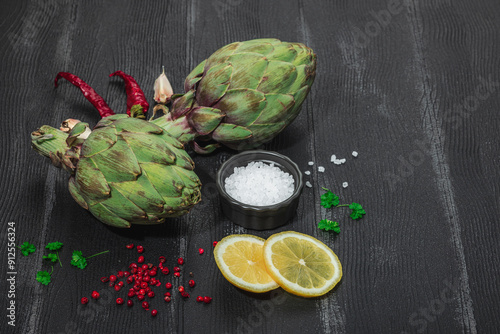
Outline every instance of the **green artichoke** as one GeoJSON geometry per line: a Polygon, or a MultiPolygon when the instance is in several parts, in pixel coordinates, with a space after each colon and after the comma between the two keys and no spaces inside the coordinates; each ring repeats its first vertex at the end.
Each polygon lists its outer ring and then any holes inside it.
{"type": "Polygon", "coordinates": [[[315,78],[316,56],[311,49],[302,44],[283,42],[277,39],[257,39],[243,42],[237,42],[224,46],[196,67],[185,80],[185,93],[181,96],[173,96],[171,111],[164,116],[152,121],[157,124],[184,143],[192,142],[197,153],[208,153],[213,151],[219,144],[210,144],[204,147],[193,141],[197,137],[203,140],[213,140],[234,149],[241,150],[254,148],[272,139],[296,118],[315,78]]]}
{"type": "Polygon", "coordinates": [[[63,123],[63,128],[69,130],[69,134],[46,125],[32,133],[32,146],[39,153],[50,158],[55,166],[64,168],[72,174],[69,180],[69,190],[75,201],[104,223],[117,227],[129,227],[133,224],[153,224],[162,223],[168,217],[176,217],[187,213],[191,207],[200,201],[200,190],[201,184],[197,176],[193,171],[194,163],[184,149],[182,144],[159,127],[147,121],[122,115],[114,115],[103,118],[90,133],[87,123],[70,120],[73,124],[63,123]]]}

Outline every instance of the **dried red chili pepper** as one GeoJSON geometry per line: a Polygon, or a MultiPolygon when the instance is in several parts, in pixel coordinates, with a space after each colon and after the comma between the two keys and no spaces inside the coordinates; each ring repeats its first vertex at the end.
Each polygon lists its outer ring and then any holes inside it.
{"type": "Polygon", "coordinates": [[[127,74],[120,70],[110,74],[110,78],[111,77],[116,75],[121,77],[124,81],[127,95],[127,114],[130,115],[131,108],[135,105],[138,105],[142,107],[144,113],[148,112],[149,105],[147,101],[143,91],[133,77],[127,74]]]}
{"type": "Polygon", "coordinates": [[[59,72],[55,79],[55,87],[59,86],[58,85],[58,81],[60,78],[64,78],[77,87],[81,90],[87,100],[90,101],[99,112],[102,118],[113,115],[115,114],[100,95],[96,93],[94,89],[76,75],[66,72],[59,72]]]}

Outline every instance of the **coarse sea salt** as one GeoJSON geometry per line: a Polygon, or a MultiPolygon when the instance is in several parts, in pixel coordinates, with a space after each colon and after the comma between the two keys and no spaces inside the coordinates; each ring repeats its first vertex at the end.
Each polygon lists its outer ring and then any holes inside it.
{"type": "Polygon", "coordinates": [[[283,171],[272,163],[268,164],[260,161],[254,161],[243,167],[235,167],[233,174],[226,178],[224,186],[227,193],[233,198],[246,204],[258,206],[265,206],[279,203],[290,197],[294,191],[294,179],[292,175],[283,171]]]}

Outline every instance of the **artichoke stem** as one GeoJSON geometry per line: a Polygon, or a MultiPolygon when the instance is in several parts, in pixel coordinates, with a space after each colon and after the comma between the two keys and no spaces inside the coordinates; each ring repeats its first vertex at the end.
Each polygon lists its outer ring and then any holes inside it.
{"type": "Polygon", "coordinates": [[[49,158],[56,167],[60,167],[72,173],[79,158],[79,149],[77,148],[71,150],[66,141],[68,137],[68,134],[58,129],[45,125],[44,125],[37,130],[31,133],[32,144],[32,148],[41,155],[49,158]]]}
{"type": "Polygon", "coordinates": [[[189,123],[186,116],[182,116],[174,120],[170,117],[170,114],[168,114],[153,120],[151,122],[158,126],[162,128],[172,136],[184,144],[193,141],[198,135],[196,131],[189,123]]]}

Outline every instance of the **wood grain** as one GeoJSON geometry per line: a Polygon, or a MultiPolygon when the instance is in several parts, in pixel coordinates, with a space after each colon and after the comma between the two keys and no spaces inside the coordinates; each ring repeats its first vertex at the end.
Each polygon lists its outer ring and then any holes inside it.
{"type": "MultiPolygon", "coordinates": [[[[0,324],[1,333],[92,333],[101,332],[204,333],[497,333],[500,309],[499,275],[500,153],[498,130],[500,126],[499,2],[439,1],[251,1],[231,0],[209,1],[103,1],[25,0],[0,4],[0,94],[2,98],[0,202],[2,225],[0,248],[4,261],[7,256],[7,222],[16,221],[16,243],[31,241],[39,250],[28,257],[16,256],[16,328],[7,325],[5,318],[0,324]],[[203,186],[203,200],[189,214],[161,225],[120,230],[101,224],[73,201],[67,189],[67,175],[31,150],[29,134],[43,124],[55,126],[70,116],[95,125],[99,115],[74,86],[64,81],[54,90],[53,80],[58,71],[74,72],[94,87],[117,113],[125,112],[126,98],[122,81],[107,76],[119,68],[135,77],[152,103],[153,83],[163,64],[176,93],[182,91],[184,78],[196,65],[220,47],[234,41],[266,37],[301,42],[313,48],[318,58],[317,78],[297,120],[263,148],[284,153],[312,175],[304,177],[314,185],[303,190],[296,216],[286,225],[273,231],[250,231],[232,223],[222,214],[215,184],[216,170],[236,152],[223,148],[208,157],[191,153],[203,186]],[[236,289],[222,277],[212,257],[212,242],[232,233],[251,233],[264,238],[289,229],[313,235],[331,247],[342,261],[344,277],[338,287],[322,298],[302,299],[279,290],[259,296],[236,289]],[[144,244],[147,260],[154,262],[163,254],[171,268],[179,256],[186,260],[179,283],[170,275],[161,278],[162,283],[186,284],[191,271],[197,284],[187,301],[178,297],[165,304],[159,290],[150,304],[160,312],[154,319],[137,304],[130,308],[115,305],[115,298],[126,296],[126,289],[116,293],[98,279],[126,268],[139,254],[124,247],[127,243],[144,244]],[[318,204],[324,186],[339,194],[342,202],[360,202],[369,214],[359,222],[350,221],[343,209],[325,209],[318,204]],[[50,286],[43,286],[34,280],[37,271],[51,268],[41,260],[45,243],[57,240],[64,242],[61,258],[64,267],[55,266],[50,286]],[[109,249],[111,253],[90,259],[85,271],[69,265],[74,248],[88,255],[109,249]],[[317,229],[316,223],[323,217],[339,221],[342,231],[337,235],[317,229]],[[102,299],[83,307],[78,301],[95,290],[101,291],[102,299]],[[197,294],[214,297],[210,306],[194,302],[197,294]],[[345,165],[337,166],[329,161],[332,154],[348,159],[345,165]],[[316,167],[325,166],[323,174],[316,167]]],[[[0,295],[7,296],[6,284],[1,284],[0,295]]],[[[3,269],[0,278],[4,282],[8,272],[3,269]]]]}

